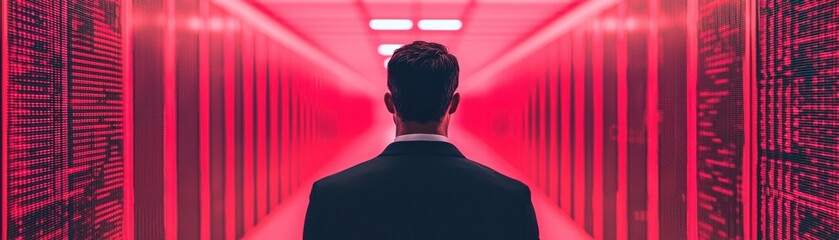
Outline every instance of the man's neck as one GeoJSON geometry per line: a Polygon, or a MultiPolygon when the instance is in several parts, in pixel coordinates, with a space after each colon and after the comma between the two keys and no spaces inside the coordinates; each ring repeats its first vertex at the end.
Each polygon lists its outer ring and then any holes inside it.
{"type": "Polygon", "coordinates": [[[411,134],[434,134],[438,135],[447,136],[447,128],[444,124],[438,123],[403,123],[398,125],[397,123],[396,136],[411,134]]]}
{"type": "Polygon", "coordinates": [[[399,136],[413,134],[432,134],[436,135],[447,136],[447,134],[445,133],[438,132],[434,131],[436,132],[397,132],[396,136],[399,136]]]}

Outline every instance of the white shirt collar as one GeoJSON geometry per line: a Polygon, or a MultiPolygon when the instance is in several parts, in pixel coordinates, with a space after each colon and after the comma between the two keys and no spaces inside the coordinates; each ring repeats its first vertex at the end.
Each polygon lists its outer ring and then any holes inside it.
{"type": "Polygon", "coordinates": [[[393,142],[414,141],[430,141],[449,142],[446,136],[435,134],[421,134],[417,133],[419,134],[406,134],[398,136],[397,135],[393,142]]]}

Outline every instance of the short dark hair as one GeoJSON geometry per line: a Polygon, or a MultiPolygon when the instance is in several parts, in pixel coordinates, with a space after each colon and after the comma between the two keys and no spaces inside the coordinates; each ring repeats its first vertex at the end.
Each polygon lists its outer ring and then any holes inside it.
{"type": "Polygon", "coordinates": [[[440,120],[447,110],[459,82],[459,67],[456,57],[448,52],[447,48],[443,45],[438,43],[420,41],[416,41],[401,47],[395,51],[387,65],[388,88],[392,95],[397,114],[404,121],[412,121],[422,123],[440,120]]]}

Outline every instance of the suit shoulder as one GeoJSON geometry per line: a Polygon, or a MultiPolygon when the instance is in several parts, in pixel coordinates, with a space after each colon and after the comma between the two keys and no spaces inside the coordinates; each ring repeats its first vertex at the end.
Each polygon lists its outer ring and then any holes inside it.
{"type": "Polygon", "coordinates": [[[325,188],[338,187],[342,185],[346,185],[363,176],[373,167],[377,164],[377,159],[373,158],[360,163],[355,165],[351,167],[332,174],[322,178],[316,181],[314,185],[322,189],[325,188]]]}
{"type": "Polygon", "coordinates": [[[478,171],[482,173],[487,177],[497,184],[503,185],[505,188],[516,192],[521,191],[529,191],[528,186],[518,180],[505,175],[491,168],[470,159],[464,159],[478,171]]]}

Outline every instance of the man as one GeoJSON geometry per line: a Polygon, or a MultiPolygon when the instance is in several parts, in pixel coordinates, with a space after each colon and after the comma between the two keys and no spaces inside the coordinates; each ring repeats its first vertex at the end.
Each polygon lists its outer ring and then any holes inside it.
{"type": "Polygon", "coordinates": [[[458,85],[459,66],[455,57],[441,44],[416,41],[395,51],[388,65],[388,87],[390,92],[384,95],[384,102],[396,125],[396,139],[380,155],[373,159],[317,181],[313,186],[304,227],[304,240],[337,239],[513,239],[517,240],[538,239],[538,229],[528,187],[520,182],[465,158],[458,149],[447,140],[448,125],[460,102],[460,94],[454,92],[458,85]]]}

